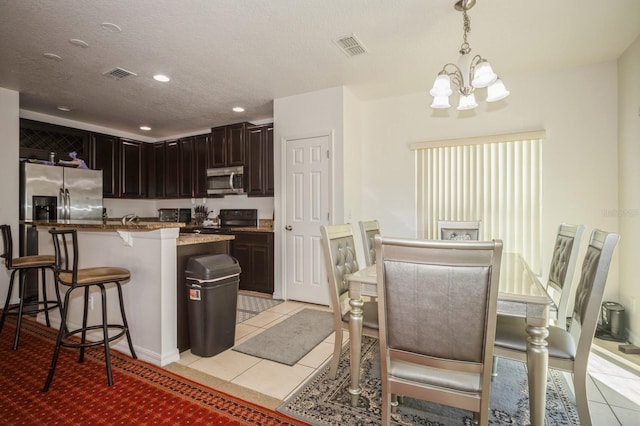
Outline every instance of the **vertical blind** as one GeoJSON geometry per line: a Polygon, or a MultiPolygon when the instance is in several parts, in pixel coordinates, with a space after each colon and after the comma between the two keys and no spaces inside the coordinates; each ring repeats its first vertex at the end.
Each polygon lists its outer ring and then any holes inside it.
{"type": "Polygon", "coordinates": [[[542,185],[541,162],[543,131],[486,137],[421,143],[412,145],[416,153],[417,179],[417,202],[418,234],[421,239],[437,239],[437,224],[439,220],[480,220],[482,224],[482,239],[503,239],[504,251],[520,253],[535,273],[539,274],[541,270],[541,191],[542,185]]]}

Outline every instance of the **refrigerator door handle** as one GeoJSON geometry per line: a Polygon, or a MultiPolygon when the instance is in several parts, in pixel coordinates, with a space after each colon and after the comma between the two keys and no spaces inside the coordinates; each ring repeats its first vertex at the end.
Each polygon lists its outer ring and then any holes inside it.
{"type": "Polygon", "coordinates": [[[58,206],[58,219],[65,219],[66,211],[66,199],[63,187],[59,189],[58,206]]]}
{"type": "Polygon", "coordinates": [[[68,189],[65,189],[66,203],[66,215],[65,219],[70,221],[71,199],[70,194],[68,189]]]}

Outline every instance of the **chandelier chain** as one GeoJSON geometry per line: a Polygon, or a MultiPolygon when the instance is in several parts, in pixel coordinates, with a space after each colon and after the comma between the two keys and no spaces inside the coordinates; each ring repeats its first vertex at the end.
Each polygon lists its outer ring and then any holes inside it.
{"type": "Polygon", "coordinates": [[[464,32],[463,39],[465,45],[468,45],[468,34],[470,31],[470,20],[466,10],[467,9],[463,10],[463,28],[464,32]]]}

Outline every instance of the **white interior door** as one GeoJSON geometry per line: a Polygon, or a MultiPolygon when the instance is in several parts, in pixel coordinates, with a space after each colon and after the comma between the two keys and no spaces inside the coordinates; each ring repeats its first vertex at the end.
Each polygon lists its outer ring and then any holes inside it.
{"type": "Polygon", "coordinates": [[[329,223],[331,187],[329,160],[330,134],[312,137],[286,140],[286,161],[285,165],[286,189],[285,234],[284,238],[286,295],[288,299],[326,305],[330,303],[321,244],[320,226],[329,223]]]}

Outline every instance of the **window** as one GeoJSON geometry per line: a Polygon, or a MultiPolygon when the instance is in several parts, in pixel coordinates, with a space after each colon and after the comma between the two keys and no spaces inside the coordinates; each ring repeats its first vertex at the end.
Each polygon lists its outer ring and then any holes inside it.
{"type": "Polygon", "coordinates": [[[541,193],[542,185],[541,166],[542,142],[545,136],[544,131],[474,138],[419,143],[411,145],[416,155],[418,237],[428,239],[437,239],[437,220],[478,220],[482,221],[483,239],[503,239],[505,252],[518,252],[524,257],[534,272],[539,274],[541,270],[541,193]]]}

